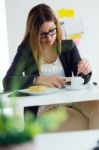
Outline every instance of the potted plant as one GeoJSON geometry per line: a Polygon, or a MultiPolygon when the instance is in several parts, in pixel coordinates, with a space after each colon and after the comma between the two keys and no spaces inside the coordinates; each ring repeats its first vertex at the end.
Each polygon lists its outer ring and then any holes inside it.
{"type": "Polygon", "coordinates": [[[45,114],[41,116],[37,117],[37,119],[35,119],[35,118],[32,114],[28,113],[25,116],[25,120],[24,125],[20,118],[15,114],[8,116],[10,115],[5,114],[3,110],[4,108],[2,99],[2,95],[0,93],[0,150],[28,150],[26,149],[30,150],[34,148],[33,141],[34,138],[37,134],[46,132],[50,130],[54,130],[58,128],[60,124],[61,123],[66,119],[67,115],[65,110],[61,108],[54,111],[48,112],[45,114]]]}

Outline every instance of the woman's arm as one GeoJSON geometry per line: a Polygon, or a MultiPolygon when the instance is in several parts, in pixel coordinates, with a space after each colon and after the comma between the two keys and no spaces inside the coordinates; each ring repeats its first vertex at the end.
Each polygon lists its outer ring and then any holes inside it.
{"type": "Polygon", "coordinates": [[[12,63],[6,74],[5,78],[4,76],[3,83],[4,91],[8,91],[13,90],[25,88],[31,85],[32,85],[34,77],[39,73],[33,68],[35,68],[38,66],[35,67],[35,62],[31,61],[33,62],[31,63],[30,59],[32,59],[32,57],[30,51],[29,46],[24,45],[22,46],[23,45],[19,46],[19,47],[12,63]]]}
{"type": "Polygon", "coordinates": [[[79,53],[77,46],[75,44],[74,42],[71,50],[70,53],[71,67],[74,75],[78,75],[83,77],[84,81],[84,83],[85,83],[89,82],[91,77],[92,73],[89,61],[85,59],[82,59],[79,53]]]}

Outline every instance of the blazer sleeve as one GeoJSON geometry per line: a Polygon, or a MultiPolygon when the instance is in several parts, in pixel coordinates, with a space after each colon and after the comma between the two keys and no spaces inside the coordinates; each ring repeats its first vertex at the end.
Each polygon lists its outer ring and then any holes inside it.
{"type": "MultiPolygon", "coordinates": [[[[29,50],[30,52],[29,47],[25,46],[21,46],[23,45],[19,46],[16,54],[12,63],[5,76],[3,80],[3,85],[4,91],[7,91],[19,89],[26,88],[31,85],[33,84],[33,80],[35,76],[35,74],[32,74],[32,72],[25,74],[26,70],[26,68],[30,67],[29,64],[29,54],[30,56],[29,50]]],[[[34,64],[35,66],[35,62],[33,62],[34,64]]]]}
{"type": "MultiPolygon", "coordinates": [[[[73,41],[72,47],[70,51],[70,55],[71,67],[74,75],[77,75],[77,65],[80,61],[82,59],[79,53],[79,51],[75,43],[73,41]]],[[[92,77],[92,72],[88,73],[90,74],[85,75],[81,73],[82,74],[79,74],[80,77],[81,75],[84,80],[84,84],[90,81],[91,75],[92,77]]]]}

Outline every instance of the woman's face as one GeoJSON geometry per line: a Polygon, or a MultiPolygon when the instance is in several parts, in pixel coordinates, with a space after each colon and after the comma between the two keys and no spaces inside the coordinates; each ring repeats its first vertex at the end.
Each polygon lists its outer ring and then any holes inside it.
{"type": "Polygon", "coordinates": [[[53,45],[56,39],[56,26],[54,22],[53,21],[50,21],[46,22],[41,25],[40,34],[40,42],[43,47],[49,47],[53,45]]]}

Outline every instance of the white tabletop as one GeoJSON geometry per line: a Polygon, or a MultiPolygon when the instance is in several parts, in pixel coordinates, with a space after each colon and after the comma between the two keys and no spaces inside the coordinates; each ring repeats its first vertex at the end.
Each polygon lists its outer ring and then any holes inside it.
{"type": "Polygon", "coordinates": [[[10,106],[8,105],[14,103],[16,104],[17,112],[21,113],[22,115],[23,111],[22,108],[29,106],[35,106],[55,104],[67,103],[76,102],[86,101],[93,100],[99,100],[99,86],[96,86],[92,85],[87,88],[80,90],[68,90],[65,88],[60,89],[56,92],[42,95],[28,96],[16,97],[8,98],[9,92],[8,94],[4,94],[3,97],[3,98],[5,102],[5,106],[8,107],[10,106]]]}
{"type": "Polygon", "coordinates": [[[97,146],[97,142],[99,139],[99,130],[91,130],[87,131],[78,131],[70,132],[56,133],[42,134],[37,136],[35,140],[36,146],[36,150],[92,150],[97,146]]]}
{"type": "Polygon", "coordinates": [[[68,90],[65,88],[60,89],[57,91],[53,93],[50,93],[42,95],[38,95],[26,96],[16,97],[8,98],[8,95],[10,94],[4,94],[3,97],[7,103],[8,100],[9,102],[9,100],[13,102],[15,99],[17,103],[21,106],[21,105],[25,107],[26,106],[32,106],[43,105],[56,104],[65,103],[78,102],[82,101],[95,100],[99,100],[99,86],[93,86],[95,85],[91,86],[87,88],[80,90],[68,90]]]}

